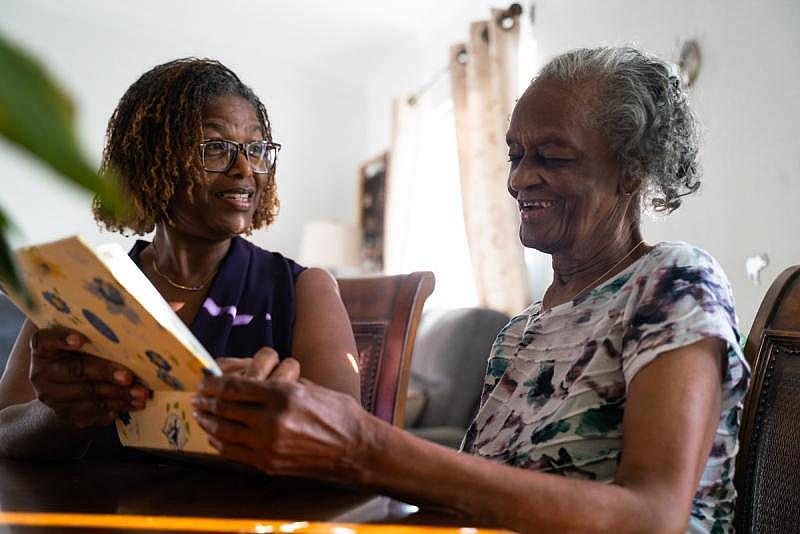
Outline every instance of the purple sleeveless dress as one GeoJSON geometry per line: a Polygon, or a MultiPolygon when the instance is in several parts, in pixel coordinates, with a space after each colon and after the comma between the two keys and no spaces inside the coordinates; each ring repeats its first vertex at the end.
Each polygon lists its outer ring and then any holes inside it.
{"type": "MultiPolygon", "coordinates": [[[[298,276],[306,268],[278,253],[264,250],[240,237],[235,237],[212,282],[205,300],[190,326],[190,330],[213,357],[252,357],[257,350],[264,346],[273,347],[282,359],[291,355],[291,341],[295,312],[295,286],[298,276]]],[[[100,431],[87,452],[88,458],[144,459],[142,453],[121,447],[114,425],[100,431]]],[[[139,255],[149,242],[138,239],[128,255],[140,268],[139,255]]]]}

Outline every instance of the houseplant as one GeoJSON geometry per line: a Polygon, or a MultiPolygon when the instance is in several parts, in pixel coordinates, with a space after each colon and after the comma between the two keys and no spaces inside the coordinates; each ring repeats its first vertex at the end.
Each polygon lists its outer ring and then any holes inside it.
{"type": "MultiPolygon", "coordinates": [[[[104,209],[115,211],[121,208],[121,202],[110,175],[100,176],[80,152],[74,127],[74,113],[70,99],[36,59],[13,44],[0,34],[0,117],[0,137],[31,156],[54,171],[54,177],[69,183],[100,198],[104,209]]],[[[0,278],[14,290],[26,294],[25,289],[16,268],[8,237],[15,225],[0,208],[0,278]]]]}

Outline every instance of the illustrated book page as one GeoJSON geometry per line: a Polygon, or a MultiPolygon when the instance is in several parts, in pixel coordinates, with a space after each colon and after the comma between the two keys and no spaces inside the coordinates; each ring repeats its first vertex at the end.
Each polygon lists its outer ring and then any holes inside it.
{"type": "Polygon", "coordinates": [[[64,326],[81,332],[88,340],[81,350],[128,367],[154,395],[144,410],[121,415],[116,424],[121,442],[127,446],[206,453],[217,452],[208,444],[206,435],[192,418],[191,399],[204,374],[221,375],[218,365],[121,247],[117,244],[103,245],[94,249],[79,237],[71,237],[50,243],[18,249],[16,256],[22,276],[34,301],[31,307],[18,295],[7,291],[9,298],[39,327],[64,326]]]}

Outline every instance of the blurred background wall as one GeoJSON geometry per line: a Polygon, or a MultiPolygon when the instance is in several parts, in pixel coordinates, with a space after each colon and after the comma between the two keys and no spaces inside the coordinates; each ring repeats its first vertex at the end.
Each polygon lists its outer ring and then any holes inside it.
{"type": "MultiPolygon", "coordinates": [[[[187,1],[0,0],[0,32],[38,56],[75,100],[80,138],[88,156],[99,162],[106,122],[123,92],[141,73],[158,63],[189,55],[215,57],[229,66],[262,97],[272,117],[275,139],[284,144],[277,168],[282,212],[274,226],[252,236],[259,245],[296,256],[303,224],[312,218],[355,222],[359,165],[389,148],[392,98],[430,85],[431,98],[449,99],[446,77],[440,76],[451,44],[465,38],[469,21],[487,17],[488,8],[508,5],[484,0],[338,2],[277,0],[187,1]]],[[[553,54],[579,46],[633,43],[664,57],[676,59],[680,41],[697,39],[703,62],[690,96],[704,128],[703,184],[699,192],[670,217],[645,222],[647,241],[684,240],[707,249],[719,259],[732,282],[743,329],[746,333],[767,286],[784,267],[800,262],[800,142],[796,133],[800,118],[800,75],[796,66],[800,51],[800,4],[794,0],[637,0],[541,0],[522,4],[527,23],[521,76],[526,80],[553,54]],[[758,286],[746,277],[745,259],[764,253],[771,259],[758,286]]],[[[94,242],[126,239],[98,232],[89,212],[89,199],[47,179],[48,172],[0,141],[0,202],[21,228],[15,243],[32,243],[80,232],[94,242]]],[[[528,256],[534,298],[546,287],[549,265],[545,257],[528,256]]],[[[445,196],[441,202],[459,201],[445,196]]]]}

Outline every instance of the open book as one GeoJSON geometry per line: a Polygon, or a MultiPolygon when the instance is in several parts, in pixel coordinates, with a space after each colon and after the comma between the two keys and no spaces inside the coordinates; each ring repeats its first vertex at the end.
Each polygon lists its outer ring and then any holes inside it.
{"type": "Polygon", "coordinates": [[[82,351],[122,364],[129,368],[154,394],[144,410],[121,415],[116,424],[120,441],[127,446],[216,454],[207,441],[207,436],[192,417],[191,397],[205,374],[221,375],[218,365],[121,247],[116,244],[103,245],[94,249],[78,236],[58,241],[20,249],[15,253],[22,276],[34,300],[34,306],[28,306],[20,296],[6,290],[9,297],[37,327],[64,326],[81,332],[88,340],[82,351]]]}

